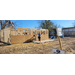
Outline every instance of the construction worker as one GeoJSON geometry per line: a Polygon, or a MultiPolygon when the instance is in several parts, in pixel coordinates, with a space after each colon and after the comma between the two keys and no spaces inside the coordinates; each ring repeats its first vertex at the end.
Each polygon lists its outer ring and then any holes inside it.
{"type": "Polygon", "coordinates": [[[38,36],[39,42],[41,38],[41,34],[39,32],[38,36]]]}

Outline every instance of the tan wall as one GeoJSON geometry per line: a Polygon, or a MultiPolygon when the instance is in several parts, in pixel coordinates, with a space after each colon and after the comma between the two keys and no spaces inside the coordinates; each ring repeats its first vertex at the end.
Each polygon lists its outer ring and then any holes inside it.
{"type": "Polygon", "coordinates": [[[29,30],[28,35],[31,35],[31,31],[30,32],[29,30]]]}
{"type": "Polygon", "coordinates": [[[33,35],[17,35],[19,36],[12,35],[11,38],[11,44],[18,43],[29,42],[33,40],[33,35]]]}
{"type": "Polygon", "coordinates": [[[41,40],[48,40],[49,39],[48,34],[46,35],[41,35],[41,40]]]}
{"type": "Polygon", "coordinates": [[[46,34],[48,34],[48,30],[47,29],[46,34]]]}
{"type": "MultiPolygon", "coordinates": [[[[49,38],[48,34],[44,35],[41,35],[41,41],[44,40],[48,40],[49,38]]],[[[37,34],[36,37],[36,41],[39,41],[38,36],[37,34]]]]}
{"type": "Polygon", "coordinates": [[[26,42],[25,41],[25,36],[23,35],[17,35],[19,36],[15,35],[11,35],[11,44],[18,43],[26,42]]]}
{"type": "Polygon", "coordinates": [[[1,30],[1,41],[6,43],[11,44],[11,43],[10,39],[11,41],[10,34],[10,28],[6,28],[6,29],[1,30]]]}
{"type": "Polygon", "coordinates": [[[10,29],[4,29],[4,42],[11,44],[11,40],[10,33],[10,29]]]}
{"type": "Polygon", "coordinates": [[[36,37],[36,41],[39,41],[38,36],[37,34],[36,37]]]}

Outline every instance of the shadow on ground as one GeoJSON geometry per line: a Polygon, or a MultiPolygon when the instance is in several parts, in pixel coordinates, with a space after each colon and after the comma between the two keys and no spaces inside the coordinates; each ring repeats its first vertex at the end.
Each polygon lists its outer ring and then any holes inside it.
{"type": "Polygon", "coordinates": [[[5,44],[1,44],[0,46],[8,46],[5,44]]]}
{"type": "Polygon", "coordinates": [[[7,46],[8,44],[0,42],[0,46],[7,46]]]}

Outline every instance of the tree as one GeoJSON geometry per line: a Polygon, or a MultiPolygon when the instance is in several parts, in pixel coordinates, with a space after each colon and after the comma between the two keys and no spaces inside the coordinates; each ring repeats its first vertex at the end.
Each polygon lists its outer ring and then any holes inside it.
{"type": "Polygon", "coordinates": [[[52,20],[44,20],[39,22],[40,23],[39,28],[46,29],[50,30],[49,31],[49,35],[51,35],[51,31],[54,31],[55,33],[52,34],[56,36],[56,27],[57,28],[61,26],[56,24],[56,25],[52,22],[50,21],[52,20]]]}
{"type": "Polygon", "coordinates": [[[40,23],[39,28],[45,29],[52,30],[53,26],[53,23],[49,20],[44,20],[40,22],[38,23],[40,23]]]}
{"type": "Polygon", "coordinates": [[[40,23],[39,28],[45,29],[49,29],[47,30],[52,31],[52,29],[55,29],[61,26],[59,25],[56,24],[56,25],[52,22],[50,21],[52,20],[45,20],[38,22],[40,23]]]}
{"type": "Polygon", "coordinates": [[[53,28],[60,28],[60,23],[59,25],[55,24],[53,28]]]}
{"type": "Polygon", "coordinates": [[[5,22],[2,20],[0,20],[0,29],[3,29],[4,27],[3,23],[5,22]]]}
{"type": "Polygon", "coordinates": [[[12,27],[16,26],[16,23],[11,22],[13,21],[7,20],[0,20],[1,27],[0,25],[1,30],[8,27],[12,27]]]}

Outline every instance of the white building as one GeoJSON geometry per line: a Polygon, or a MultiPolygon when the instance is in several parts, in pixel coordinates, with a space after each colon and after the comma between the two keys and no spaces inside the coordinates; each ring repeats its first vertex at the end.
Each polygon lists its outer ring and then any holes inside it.
{"type": "Polygon", "coordinates": [[[64,34],[64,36],[75,36],[75,27],[70,27],[68,28],[63,28],[62,30],[64,34]]]}

